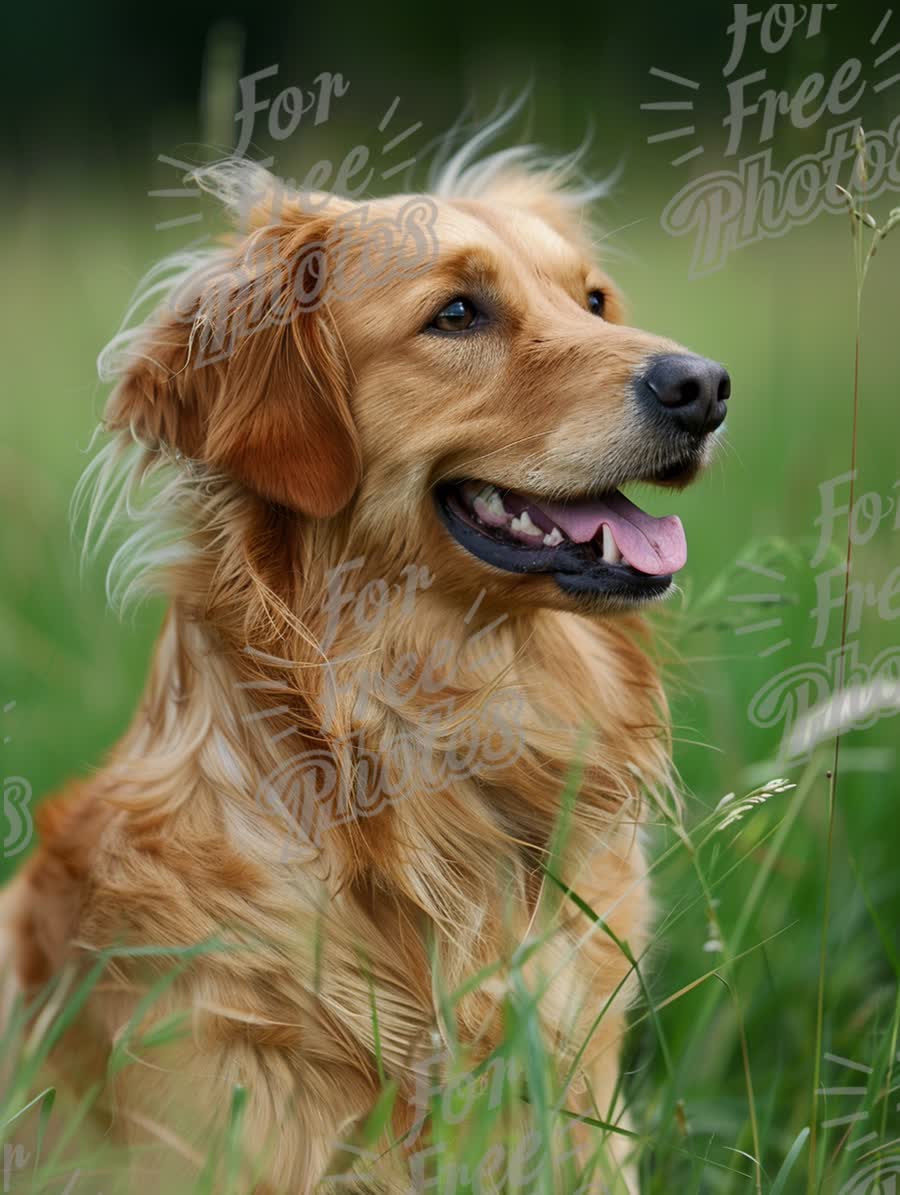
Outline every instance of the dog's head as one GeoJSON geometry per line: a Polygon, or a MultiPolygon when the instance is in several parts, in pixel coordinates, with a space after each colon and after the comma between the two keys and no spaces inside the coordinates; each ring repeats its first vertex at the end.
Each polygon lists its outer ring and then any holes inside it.
{"type": "Polygon", "coordinates": [[[638,480],[677,488],[691,480],[707,460],[731,390],[723,367],[625,323],[620,295],[597,260],[567,196],[540,176],[498,171],[475,193],[393,198],[360,205],[333,197],[291,195],[275,186],[246,205],[246,231],[186,273],[176,292],[130,345],[126,366],[107,409],[107,423],[154,448],[165,447],[229,477],[292,518],[340,521],[342,545],[359,543],[385,572],[414,558],[428,564],[446,592],[466,600],[485,587],[504,602],[572,608],[622,608],[665,593],[687,556],[680,520],[650,517],[626,498],[620,488],[638,480]]]}

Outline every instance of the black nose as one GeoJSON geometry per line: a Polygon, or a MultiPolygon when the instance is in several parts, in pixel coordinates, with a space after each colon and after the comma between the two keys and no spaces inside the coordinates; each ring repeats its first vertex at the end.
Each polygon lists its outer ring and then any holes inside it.
{"type": "Polygon", "coordinates": [[[644,403],[672,420],[687,432],[701,437],[717,429],[724,420],[727,412],[726,404],[731,394],[731,379],[726,369],[714,361],[690,354],[673,354],[655,357],[637,382],[637,391],[644,403]]]}

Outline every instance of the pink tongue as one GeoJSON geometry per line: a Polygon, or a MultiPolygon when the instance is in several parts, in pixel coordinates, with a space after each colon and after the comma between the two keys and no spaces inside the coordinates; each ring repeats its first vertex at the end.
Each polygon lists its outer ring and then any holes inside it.
{"type": "Polygon", "coordinates": [[[687,545],[681,521],[675,516],[656,518],[643,511],[618,491],[601,501],[572,504],[541,503],[539,507],[573,542],[582,543],[592,540],[604,525],[608,525],[625,562],[641,572],[652,575],[668,575],[681,569],[687,561],[687,545]]]}

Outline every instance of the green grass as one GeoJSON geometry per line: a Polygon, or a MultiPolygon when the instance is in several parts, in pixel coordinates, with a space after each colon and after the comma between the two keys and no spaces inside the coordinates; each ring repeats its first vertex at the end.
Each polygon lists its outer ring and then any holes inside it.
{"type": "MultiPolygon", "coordinates": [[[[759,687],[787,666],[820,663],[840,639],[840,612],[834,611],[825,645],[813,647],[814,572],[809,563],[818,538],[819,484],[849,469],[855,304],[852,261],[844,222],[834,217],[734,255],[720,274],[688,282],[689,245],[666,238],[655,221],[665,196],[625,191],[609,215],[612,227],[647,217],[612,242],[630,250],[612,269],[630,295],[635,320],[727,362],[735,379],[728,445],[705,480],[681,497],[647,496],[653,510],[678,509],[689,533],[690,559],[681,596],[660,623],[673,652],[669,683],[676,729],[676,759],[686,787],[688,838],[663,825],[653,831],[658,924],[652,951],[638,962],[646,994],[634,1010],[625,1077],[645,1193],[805,1192],[813,1080],[818,1057],[822,1087],[865,1087],[865,1093],[818,1098],[814,1189],[835,1192],[871,1164],[870,1150],[898,1155],[897,1055],[900,871],[898,867],[896,719],[846,736],[836,803],[833,864],[827,869],[829,747],[787,771],[777,759],[781,728],[753,725],[746,711],[759,687]],[[782,774],[798,786],[759,805],[724,832],[713,832],[717,802],[782,774]],[[750,559],[785,574],[776,608],[729,600],[772,587],[739,566],[750,559]],[[822,1034],[817,1048],[816,1005],[826,888],[828,892],[822,1034]],[[865,1111],[860,1123],[824,1129],[824,1121],[865,1111]],[[745,629],[774,616],[783,626],[753,633],[745,629]],[[783,637],[792,644],[769,658],[760,654],[783,637]],[[871,1131],[877,1137],[854,1152],[847,1145],[871,1131]],[[854,1071],[826,1054],[872,1068],[854,1071]]],[[[95,766],[126,725],[139,693],[161,609],[153,605],[124,625],[105,609],[102,561],[81,577],[66,510],[104,394],[94,379],[94,355],[113,332],[139,274],[177,240],[152,230],[153,214],[122,184],[89,203],[63,205],[49,189],[3,215],[3,327],[11,332],[4,353],[7,433],[0,451],[0,485],[4,489],[1,686],[4,773],[26,778],[38,796],[95,766]]],[[[523,1141],[517,1109],[524,1091],[540,1135],[535,1157],[518,1156],[534,1191],[576,1190],[572,1176],[559,1188],[547,1139],[560,1131],[559,1089],[536,1031],[533,996],[521,982],[510,985],[503,1067],[517,1078],[491,1100],[491,1084],[472,1077],[464,1051],[454,1060],[464,1115],[448,1113],[445,1086],[433,1096],[441,1183],[425,1189],[467,1191],[490,1142],[506,1142],[506,1164],[523,1141]]],[[[857,493],[897,498],[897,246],[888,244],[874,264],[864,311],[857,493]]],[[[77,1110],[55,1107],[34,1057],[23,1056],[0,1102],[1,1137],[67,1123],[67,1139],[48,1148],[28,1190],[56,1192],[79,1167],[82,1190],[113,1190],[114,1159],[80,1155],[77,1110]],[[87,1179],[104,1168],[102,1186],[87,1179]]],[[[234,1148],[243,1097],[223,1090],[224,1141],[199,1190],[243,1190],[234,1148]]],[[[881,587],[899,557],[893,514],[854,556],[854,579],[881,587]]],[[[868,663],[897,642],[896,620],[867,605],[850,637],[868,663]]],[[[371,1144],[391,1110],[388,1088],[362,1144],[371,1144]]],[[[847,525],[837,523],[832,554],[817,571],[839,562],[847,525]]],[[[144,1047],[160,1048],[179,1027],[170,1025],[144,1047]]],[[[0,859],[0,878],[22,861],[0,859]]],[[[71,996],[59,1016],[76,1014],[71,996]]]]}

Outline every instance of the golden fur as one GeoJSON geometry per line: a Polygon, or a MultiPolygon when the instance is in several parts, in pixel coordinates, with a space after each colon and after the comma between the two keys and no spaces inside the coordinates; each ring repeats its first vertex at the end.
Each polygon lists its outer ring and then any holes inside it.
{"type": "MultiPolygon", "coordinates": [[[[627,416],[626,383],[645,356],[674,346],[623,324],[621,304],[564,192],[548,176],[511,168],[488,171],[434,200],[436,258],[418,272],[373,271],[371,285],[303,312],[289,310],[292,268],[354,205],[272,192],[252,205],[243,234],[183,268],[177,282],[188,319],[165,305],[114,345],[115,385],[104,419],[112,438],[89,477],[93,530],[123,511],[142,521],[120,557],[120,592],[154,581],[171,599],[146,689],[130,729],[99,772],[40,808],[40,846],[6,894],[4,907],[19,988],[28,995],[71,966],[80,975],[105,947],[225,943],[192,959],[138,1016],[144,1026],[189,1009],[184,1037],[107,1079],[106,1106],[115,1138],[131,1145],[160,1140],[188,1171],[220,1131],[234,1083],[248,1090],[243,1142],[261,1167],[257,1191],[312,1191],[336,1146],[370,1110],[379,1090],[370,1002],[376,1001],[384,1071],[401,1089],[394,1129],[410,1125],[417,1066],[447,1031],[435,1002],[434,967],[451,989],[538,932],[534,916],[563,787],[577,758],[585,764],[564,854],[565,878],[638,956],[647,943],[649,909],[637,823],[647,793],[660,800],[671,788],[665,701],[636,616],[608,611],[589,618],[547,578],[499,573],[453,544],[435,518],[429,492],[440,477],[489,474],[497,484],[563,497],[624,480],[646,448],[627,416]],[[314,755],[334,767],[344,795],[363,792],[380,766],[391,797],[362,817],[353,803],[312,836],[275,780],[314,755]],[[418,334],[440,302],[474,284],[495,296],[502,327],[466,347],[418,334]],[[513,753],[483,749],[508,701],[518,737],[513,753]],[[353,560],[340,592],[369,595],[361,608],[347,601],[333,617],[334,570],[353,560]],[[240,325],[261,294],[288,318],[240,325]],[[231,346],[218,361],[197,362],[198,343],[215,333],[231,346]],[[583,310],[588,288],[608,294],[605,323],[583,310]],[[459,744],[475,745],[474,763],[455,768],[459,744]],[[376,684],[401,663],[402,685],[376,684]]],[[[531,970],[554,978],[540,1009],[548,1041],[564,1064],[629,968],[620,950],[566,901],[531,970]]],[[[171,959],[115,957],[55,1058],[63,1080],[81,1092],[103,1075],[142,996],[173,964],[171,959]]],[[[635,977],[629,978],[581,1061],[600,1114],[613,1116],[619,1037],[635,977]]],[[[501,1039],[499,978],[459,1001],[456,1032],[486,1055],[501,1039]]],[[[395,1150],[364,1190],[406,1190],[402,1152],[395,1150]]],[[[372,203],[371,220],[397,222],[404,197],[372,203]]],[[[346,250],[352,257],[368,241],[358,229],[346,250]]],[[[136,1187],[150,1189],[155,1159],[136,1187]]]]}

